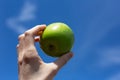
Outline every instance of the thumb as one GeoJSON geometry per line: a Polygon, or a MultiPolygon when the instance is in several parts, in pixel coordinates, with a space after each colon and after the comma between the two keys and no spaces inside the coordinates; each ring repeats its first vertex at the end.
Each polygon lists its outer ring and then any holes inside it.
{"type": "Polygon", "coordinates": [[[57,66],[58,70],[59,69],[63,66],[72,58],[73,54],[74,53],[70,52],[62,56],[54,62],[57,66]]]}

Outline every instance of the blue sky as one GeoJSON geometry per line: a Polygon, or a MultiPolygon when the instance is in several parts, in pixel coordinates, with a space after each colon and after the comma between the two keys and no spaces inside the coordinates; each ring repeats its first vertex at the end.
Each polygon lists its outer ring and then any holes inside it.
{"type": "MultiPolygon", "coordinates": [[[[119,6],[120,0],[0,0],[0,54],[0,80],[17,80],[18,76],[17,69],[17,59],[16,46],[18,42],[17,39],[18,35],[22,33],[26,30],[33,27],[34,26],[40,24],[47,24],[47,25],[54,22],[63,22],[67,24],[71,27],[74,32],[75,36],[75,43],[72,50],[74,52],[74,56],[70,61],[70,62],[65,65],[56,76],[54,80],[120,80],[120,4],[119,6]]],[[[39,43],[35,43],[40,56],[42,57],[45,62],[50,62],[55,60],[55,59],[44,54],[39,47],[39,43]]]]}

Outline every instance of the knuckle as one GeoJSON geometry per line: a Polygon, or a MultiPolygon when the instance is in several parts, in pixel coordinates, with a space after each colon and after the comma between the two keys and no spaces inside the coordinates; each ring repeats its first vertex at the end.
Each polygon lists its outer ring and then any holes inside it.
{"type": "Polygon", "coordinates": [[[24,57],[28,58],[32,58],[30,57],[34,56],[35,51],[33,50],[26,50],[24,54],[24,57]]]}
{"type": "Polygon", "coordinates": [[[72,56],[70,54],[66,54],[62,59],[62,60],[65,65],[72,56]]]}
{"type": "Polygon", "coordinates": [[[29,31],[27,31],[23,34],[25,34],[25,36],[31,35],[29,31]]]}
{"type": "Polygon", "coordinates": [[[19,44],[17,44],[16,48],[19,48],[19,44]]]}
{"type": "Polygon", "coordinates": [[[69,52],[66,57],[67,61],[71,56],[70,54],[69,56],[69,52]]]}
{"type": "Polygon", "coordinates": [[[64,64],[68,63],[67,62],[67,59],[65,58],[62,59],[64,64]]]}
{"type": "Polygon", "coordinates": [[[20,40],[24,38],[24,34],[22,34],[18,36],[18,40],[20,40]]]}
{"type": "Polygon", "coordinates": [[[22,65],[22,61],[18,60],[18,64],[21,65],[22,65]]]}
{"type": "Polygon", "coordinates": [[[68,60],[72,57],[68,52],[63,59],[67,64],[68,60]]]}
{"type": "Polygon", "coordinates": [[[22,65],[22,61],[23,62],[21,57],[18,57],[18,59],[17,63],[20,65],[22,65]]]}
{"type": "Polygon", "coordinates": [[[36,51],[32,50],[26,50],[24,54],[24,57],[23,58],[26,63],[35,62],[38,60],[38,56],[36,55],[36,51]]]}

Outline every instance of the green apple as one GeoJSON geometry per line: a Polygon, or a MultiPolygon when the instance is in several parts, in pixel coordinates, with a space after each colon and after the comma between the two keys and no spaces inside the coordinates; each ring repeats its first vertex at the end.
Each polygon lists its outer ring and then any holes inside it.
{"type": "Polygon", "coordinates": [[[74,34],[70,27],[69,26],[65,24],[60,22],[55,22],[57,23],[53,23],[47,26],[45,30],[44,30],[40,39],[40,42],[39,42],[41,46],[41,49],[48,55],[54,57],[59,57],[65,54],[70,51],[74,43],[74,34]]]}

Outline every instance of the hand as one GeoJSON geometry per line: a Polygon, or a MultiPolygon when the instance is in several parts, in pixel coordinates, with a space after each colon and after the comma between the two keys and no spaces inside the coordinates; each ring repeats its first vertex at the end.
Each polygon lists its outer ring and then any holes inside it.
{"type": "Polygon", "coordinates": [[[17,45],[18,57],[18,68],[19,76],[19,80],[52,80],[62,66],[65,65],[72,56],[73,54],[71,52],[66,54],[59,58],[54,62],[49,63],[45,63],[38,54],[38,53],[35,47],[34,43],[39,41],[41,39],[38,36],[36,39],[36,35],[37,36],[41,35],[43,31],[46,27],[45,25],[40,25],[33,27],[34,28],[27,30],[23,35],[22,33],[19,37],[19,44],[17,45]]]}

